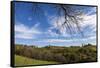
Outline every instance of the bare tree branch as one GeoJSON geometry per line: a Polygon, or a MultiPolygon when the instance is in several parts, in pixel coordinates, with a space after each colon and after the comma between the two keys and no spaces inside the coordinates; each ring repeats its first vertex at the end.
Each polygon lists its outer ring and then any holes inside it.
{"type": "MultiPolygon", "coordinates": [[[[61,5],[53,5],[53,7],[51,8],[56,9],[56,12],[55,13],[57,14],[57,18],[56,23],[59,28],[66,28],[67,31],[65,32],[69,32],[71,35],[75,33],[80,33],[83,38],[84,36],[84,35],[81,29],[81,25],[80,24],[83,20],[82,16],[81,18],[80,16],[84,13],[79,9],[75,9],[75,6],[73,9],[73,7],[68,5],[64,5],[60,4],[61,5]],[[61,26],[59,26],[59,22],[63,16],[64,20],[64,23],[63,21],[61,26]],[[76,29],[75,27],[76,25],[76,29]]],[[[38,17],[39,20],[42,16],[40,15],[43,15],[45,12],[46,11],[42,9],[41,6],[37,5],[39,4],[34,4],[33,6],[33,10],[34,14],[38,17]]]]}

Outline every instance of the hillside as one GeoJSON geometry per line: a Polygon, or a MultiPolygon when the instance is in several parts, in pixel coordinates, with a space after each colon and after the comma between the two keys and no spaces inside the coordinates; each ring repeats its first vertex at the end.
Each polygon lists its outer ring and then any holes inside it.
{"type": "Polygon", "coordinates": [[[75,46],[65,47],[51,46],[39,47],[29,46],[25,45],[27,46],[21,45],[16,45],[15,49],[15,53],[16,57],[15,55],[16,59],[15,57],[16,63],[16,65],[22,65],[20,66],[25,65],[34,65],[53,64],[61,63],[62,64],[77,63],[92,62],[96,62],[97,60],[97,49],[96,45],[88,44],[87,45],[81,46],[75,46]],[[53,61],[55,62],[50,62],[53,61]]]}

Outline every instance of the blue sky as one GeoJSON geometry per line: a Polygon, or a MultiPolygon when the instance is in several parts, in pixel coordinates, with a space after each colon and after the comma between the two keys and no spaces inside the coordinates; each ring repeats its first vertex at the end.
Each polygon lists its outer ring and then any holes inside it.
{"type": "MultiPolygon", "coordinates": [[[[81,9],[79,10],[83,9],[81,10],[85,13],[79,17],[83,16],[81,17],[83,17],[83,21],[80,23],[82,32],[84,33],[84,37],[82,37],[80,33],[74,33],[71,35],[67,32],[69,31],[64,28],[59,28],[56,23],[57,19],[56,11],[58,10],[54,9],[52,4],[39,4],[39,8],[38,6],[35,10],[34,7],[34,3],[30,3],[16,2],[15,5],[15,43],[18,44],[36,45],[39,46],[51,45],[60,46],[68,46],[72,45],[70,46],[81,45],[82,43],[86,44],[89,43],[96,44],[96,12],[95,14],[96,10],[96,7],[77,6],[72,6],[70,7],[81,9]],[[37,9],[38,7],[39,9],[39,10],[37,9]]],[[[59,26],[63,23],[64,19],[64,18],[62,15],[61,18],[58,20],[59,26]]],[[[73,28],[76,29],[76,27],[73,28]]]]}

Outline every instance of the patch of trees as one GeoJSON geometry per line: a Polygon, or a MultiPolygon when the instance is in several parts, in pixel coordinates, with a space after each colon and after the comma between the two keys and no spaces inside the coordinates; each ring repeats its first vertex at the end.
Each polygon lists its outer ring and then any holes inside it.
{"type": "Polygon", "coordinates": [[[61,63],[73,63],[84,62],[88,62],[97,61],[97,53],[96,46],[88,44],[81,47],[77,46],[64,47],[52,46],[39,47],[33,46],[20,45],[16,44],[15,49],[15,54],[18,55],[30,58],[41,60],[51,61],[55,61],[61,63]]]}

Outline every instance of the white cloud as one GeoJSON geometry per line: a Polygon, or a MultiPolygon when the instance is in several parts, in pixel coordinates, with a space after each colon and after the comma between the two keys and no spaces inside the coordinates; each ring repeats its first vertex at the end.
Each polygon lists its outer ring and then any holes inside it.
{"type": "Polygon", "coordinates": [[[38,28],[40,24],[41,23],[36,23],[34,26],[34,28],[38,28]]]}
{"type": "Polygon", "coordinates": [[[56,33],[51,30],[53,28],[49,29],[48,30],[46,33],[47,34],[51,36],[52,37],[56,37],[60,35],[56,33]]]}
{"type": "Polygon", "coordinates": [[[82,31],[85,31],[84,33],[84,35],[86,35],[87,37],[87,35],[91,37],[95,35],[96,38],[96,33],[93,32],[96,32],[96,14],[92,14],[94,15],[87,15],[84,17],[84,21],[81,23],[82,31]],[[89,25],[89,27],[88,28],[92,30],[90,31],[86,31],[88,29],[84,29],[85,25],[86,26],[89,25]]]}
{"type": "Polygon", "coordinates": [[[42,42],[43,44],[43,42],[50,43],[69,43],[82,41],[88,42],[88,41],[96,39],[96,36],[90,36],[92,37],[84,38],[79,38],[67,39],[43,39],[41,40],[42,39],[38,40],[35,41],[34,39],[34,42],[40,42],[38,43],[42,42]]]}
{"type": "Polygon", "coordinates": [[[16,24],[15,27],[15,38],[30,39],[34,38],[34,34],[40,34],[41,33],[36,27],[40,26],[39,25],[38,23],[36,24],[32,27],[29,27],[23,24],[16,24]]]}
{"type": "Polygon", "coordinates": [[[73,40],[71,40],[59,39],[41,39],[43,40],[39,40],[35,42],[41,42],[54,43],[58,43],[69,42],[73,40]]]}
{"type": "Polygon", "coordinates": [[[28,17],[28,20],[31,21],[32,19],[32,17],[28,17]]]}
{"type": "Polygon", "coordinates": [[[59,19],[55,16],[56,17],[53,16],[52,20],[50,16],[49,18],[51,19],[49,19],[50,23],[48,23],[52,26],[48,29],[51,33],[51,35],[55,35],[56,34],[58,36],[62,35],[63,36],[67,37],[68,35],[66,28],[63,28],[62,25],[64,21],[64,17],[60,17],[59,19]],[[60,34],[60,35],[53,31],[52,30],[54,29],[59,30],[60,34]]]}
{"type": "Polygon", "coordinates": [[[26,26],[23,24],[19,24],[15,25],[15,30],[16,32],[27,33],[33,33],[37,34],[41,32],[39,31],[35,28],[37,24],[36,23],[34,28],[34,26],[30,28],[26,26]]]}
{"type": "Polygon", "coordinates": [[[81,23],[83,27],[84,26],[90,24],[94,26],[96,26],[96,14],[92,14],[94,15],[85,15],[84,17],[84,21],[81,23]]]}
{"type": "Polygon", "coordinates": [[[22,33],[17,33],[19,34],[15,34],[15,38],[27,39],[33,39],[33,38],[32,34],[28,34],[22,33]]]}

